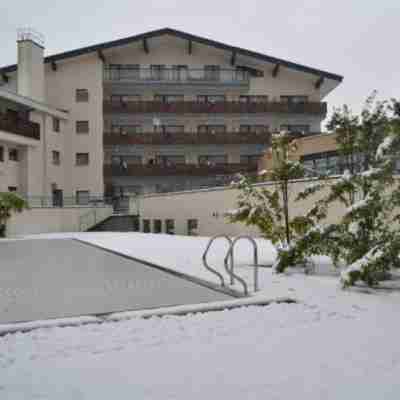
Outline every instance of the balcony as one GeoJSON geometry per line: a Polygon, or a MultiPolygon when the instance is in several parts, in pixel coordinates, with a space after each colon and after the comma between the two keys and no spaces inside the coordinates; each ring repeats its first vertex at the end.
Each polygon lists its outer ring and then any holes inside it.
{"type": "Polygon", "coordinates": [[[40,125],[36,123],[11,116],[0,114],[0,130],[28,138],[38,140],[40,140],[40,125]]]}
{"type": "Polygon", "coordinates": [[[202,87],[206,86],[215,87],[230,87],[234,86],[248,88],[250,79],[249,71],[234,69],[226,69],[212,70],[191,68],[162,68],[158,69],[152,68],[139,68],[134,66],[124,65],[111,67],[105,67],[103,73],[103,80],[105,84],[118,85],[118,84],[142,86],[144,88],[150,85],[155,86],[177,86],[202,87]]]}
{"type": "Polygon", "coordinates": [[[253,103],[239,102],[229,102],[207,103],[192,101],[174,102],[166,103],[154,101],[143,101],[121,102],[103,101],[103,113],[115,113],[138,114],[154,113],[159,114],[167,113],[180,114],[237,114],[270,113],[303,114],[325,116],[327,112],[327,103],[323,102],[310,102],[298,103],[276,102],[253,103]]]}
{"type": "Polygon", "coordinates": [[[237,132],[215,133],[195,133],[191,132],[183,133],[159,133],[150,132],[146,133],[127,134],[125,135],[110,133],[104,133],[103,138],[103,144],[106,145],[201,145],[214,144],[218,145],[239,144],[269,144],[271,139],[271,133],[245,133],[237,132]]]}
{"type": "Polygon", "coordinates": [[[232,175],[236,173],[249,173],[257,171],[257,164],[220,164],[212,165],[190,164],[177,164],[169,166],[158,164],[151,165],[135,164],[130,164],[126,165],[126,168],[118,165],[104,165],[104,176],[107,178],[121,176],[151,177],[156,176],[182,176],[186,175],[191,176],[227,175],[232,175]]]}

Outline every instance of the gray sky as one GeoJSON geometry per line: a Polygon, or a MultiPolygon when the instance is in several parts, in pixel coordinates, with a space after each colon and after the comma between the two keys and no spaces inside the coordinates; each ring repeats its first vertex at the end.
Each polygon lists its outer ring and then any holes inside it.
{"type": "Polygon", "coordinates": [[[170,27],[307,65],[343,75],[344,81],[327,99],[330,108],[346,103],[358,112],[367,95],[377,88],[381,98],[400,97],[400,52],[398,48],[400,17],[400,0],[394,0],[280,0],[276,1],[264,0],[115,0],[111,1],[73,0],[66,1],[48,0],[24,1],[0,3],[0,33],[1,43],[0,66],[16,63],[16,28],[30,26],[45,34],[47,55],[132,35],[159,28],[170,27]]]}

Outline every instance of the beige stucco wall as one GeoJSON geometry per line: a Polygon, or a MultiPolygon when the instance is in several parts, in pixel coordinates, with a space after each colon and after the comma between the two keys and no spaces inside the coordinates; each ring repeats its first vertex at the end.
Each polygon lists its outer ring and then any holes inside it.
{"type": "Polygon", "coordinates": [[[102,171],[103,161],[103,98],[102,75],[103,67],[102,63],[96,54],[93,54],[70,59],[57,63],[57,70],[53,70],[48,63],[45,68],[46,88],[46,101],[53,106],[68,110],[70,118],[69,122],[64,128],[62,134],[65,138],[63,146],[62,160],[68,167],[68,172],[65,178],[65,194],[74,196],[77,190],[89,190],[92,195],[103,195],[103,175],[102,171]],[[75,123],[79,120],[89,121],[89,134],[76,134],[75,129],[75,123]],[[89,166],[75,166],[75,154],[79,153],[89,153],[89,166]],[[76,102],[76,89],[89,89],[89,102],[76,102]]]}
{"type": "MultiPolygon", "coordinates": [[[[143,230],[143,219],[150,219],[152,228],[154,219],[161,219],[163,222],[163,231],[165,231],[165,219],[175,219],[175,234],[187,235],[187,219],[198,219],[198,235],[205,236],[212,236],[218,234],[226,234],[234,236],[242,234],[248,234],[254,236],[259,236],[260,232],[256,228],[246,226],[240,223],[230,223],[224,215],[227,211],[237,208],[237,199],[239,192],[237,189],[227,188],[218,188],[220,189],[201,190],[197,191],[143,196],[139,200],[139,210],[141,225],[141,230],[143,230]]],[[[290,207],[292,215],[302,215],[312,207],[316,199],[320,198],[323,194],[323,191],[317,196],[310,198],[305,202],[298,203],[294,202],[297,193],[301,191],[313,181],[299,181],[292,184],[290,196],[290,207]]],[[[336,204],[330,209],[327,222],[335,222],[344,213],[344,209],[340,204],[336,204]]],[[[137,212],[137,200],[132,198],[131,203],[132,213],[137,212]]],[[[261,184],[260,187],[271,187],[271,184],[261,184]]]]}
{"type": "Polygon", "coordinates": [[[89,228],[86,224],[81,225],[80,222],[87,222],[81,220],[81,216],[88,215],[88,221],[94,221],[89,214],[96,212],[96,221],[99,222],[112,214],[112,207],[97,207],[96,208],[86,207],[56,208],[34,208],[12,215],[7,224],[7,237],[13,237],[30,234],[62,232],[74,232],[79,231],[82,226],[89,228]]]}

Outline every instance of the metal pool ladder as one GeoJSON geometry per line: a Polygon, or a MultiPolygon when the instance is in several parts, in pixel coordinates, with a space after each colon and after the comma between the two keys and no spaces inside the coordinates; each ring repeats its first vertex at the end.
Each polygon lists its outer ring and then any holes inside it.
{"type": "MultiPolygon", "coordinates": [[[[204,252],[202,257],[203,263],[203,264],[207,270],[216,275],[217,275],[221,282],[221,286],[225,287],[225,283],[223,275],[216,270],[209,266],[208,262],[207,261],[207,255],[212,244],[216,239],[224,238],[228,241],[230,248],[232,245],[232,239],[227,236],[228,235],[224,235],[220,234],[222,235],[217,235],[211,238],[209,241],[205,251],[204,252]]],[[[231,258],[231,265],[233,260],[231,258]]],[[[231,274],[230,273],[227,269],[229,275],[231,274]]]]}
{"type": "Polygon", "coordinates": [[[248,294],[248,286],[245,280],[239,276],[235,274],[234,269],[234,247],[236,243],[240,240],[246,239],[252,243],[254,250],[254,291],[258,291],[258,247],[256,241],[252,237],[248,236],[241,236],[237,237],[233,240],[226,235],[216,235],[210,239],[202,257],[203,263],[206,269],[217,276],[221,282],[221,286],[225,287],[225,281],[223,275],[210,266],[207,261],[207,255],[212,244],[216,239],[223,238],[227,240],[229,244],[229,248],[227,253],[224,259],[224,266],[225,270],[230,278],[230,284],[233,285],[236,279],[238,281],[242,284],[246,297],[248,294]]]}
{"type": "Polygon", "coordinates": [[[228,261],[230,257],[231,263],[231,268],[229,272],[230,278],[230,283],[233,284],[235,279],[241,283],[244,289],[245,295],[248,295],[248,287],[246,282],[242,278],[235,274],[234,269],[234,248],[237,242],[244,239],[249,241],[253,246],[253,250],[254,274],[253,274],[254,292],[258,291],[258,267],[259,269],[258,260],[258,247],[256,241],[251,237],[246,235],[242,235],[237,237],[233,240],[224,260],[225,269],[228,271],[228,261]]]}

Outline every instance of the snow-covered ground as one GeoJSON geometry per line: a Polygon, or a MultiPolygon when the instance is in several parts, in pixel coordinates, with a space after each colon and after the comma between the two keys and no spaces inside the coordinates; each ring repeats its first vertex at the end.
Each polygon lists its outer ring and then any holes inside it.
{"type": "MultiPolygon", "coordinates": [[[[398,399],[400,395],[400,349],[398,336],[400,292],[385,290],[341,290],[337,278],[326,273],[328,268],[320,265],[321,274],[310,276],[300,274],[274,275],[269,268],[260,269],[260,296],[297,298],[298,304],[274,304],[264,307],[253,306],[221,312],[145,319],[135,318],[123,321],[59,328],[44,328],[25,333],[10,334],[0,338],[0,399],[98,399],[121,398],[148,399],[257,399],[261,398],[276,399],[398,399]]],[[[77,238],[206,279],[216,279],[202,267],[201,256],[208,239],[162,235],[111,233],[66,234],[77,238]]],[[[244,266],[251,261],[251,247],[243,241],[235,256],[242,265],[237,271],[250,280],[253,268],[244,266]]],[[[269,243],[259,239],[260,263],[270,264],[276,255],[269,243]]],[[[221,266],[226,246],[221,240],[210,255],[210,263],[221,266]]]]}

